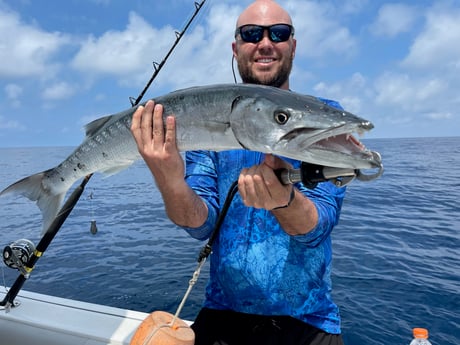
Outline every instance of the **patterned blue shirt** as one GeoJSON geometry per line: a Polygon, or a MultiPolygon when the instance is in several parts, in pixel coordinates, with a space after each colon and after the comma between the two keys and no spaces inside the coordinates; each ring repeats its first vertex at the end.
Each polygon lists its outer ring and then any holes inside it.
{"type": "MultiPolygon", "coordinates": [[[[331,182],[320,183],[314,190],[307,189],[301,184],[296,184],[296,188],[313,201],[317,209],[319,218],[317,226],[305,235],[291,236],[284,231],[270,211],[245,206],[237,192],[235,196],[215,241],[211,255],[210,276],[206,289],[205,307],[263,315],[289,315],[334,335],[340,333],[340,319],[338,307],[333,302],[331,296],[331,231],[338,221],[346,188],[337,188],[331,182]]],[[[233,182],[237,180],[242,168],[262,163],[265,157],[262,153],[240,150],[219,152],[191,151],[186,153],[186,181],[205,201],[209,209],[207,221],[200,228],[184,228],[194,238],[203,240],[208,238],[213,231],[218,215],[233,182]]],[[[287,159],[297,169],[301,162],[287,159]]],[[[328,102],[331,106],[341,107],[338,103],[328,102]]]]}

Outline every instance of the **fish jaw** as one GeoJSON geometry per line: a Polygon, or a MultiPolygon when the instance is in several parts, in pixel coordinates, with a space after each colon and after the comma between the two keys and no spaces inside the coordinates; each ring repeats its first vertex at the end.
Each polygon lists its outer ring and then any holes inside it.
{"type": "Polygon", "coordinates": [[[300,160],[314,164],[340,168],[367,169],[380,168],[382,164],[380,156],[374,152],[367,149],[364,144],[359,141],[354,134],[362,135],[374,127],[370,122],[366,121],[361,124],[354,124],[344,125],[324,130],[298,129],[285,135],[274,147],[274,151],[283,152],[288,155],[296,149],[300,151],[297,156],[303,157],[300,160]]]}
{"type": "Polygon", "coordinates": [[[244,95],[237,98],[233,103],[231,117],[231,126],[235,137],[244,148],[278,155],[314,164],[339,168],[368,169],[380,167],[381,163],[371,151],[367,150],[363,144],[351,134],[355,133],[361,135],[374,127],[372,123],[351,113],[329,106],[315,97],[297,94],[293,92],[262,87],[256,96],[244,95]]]}

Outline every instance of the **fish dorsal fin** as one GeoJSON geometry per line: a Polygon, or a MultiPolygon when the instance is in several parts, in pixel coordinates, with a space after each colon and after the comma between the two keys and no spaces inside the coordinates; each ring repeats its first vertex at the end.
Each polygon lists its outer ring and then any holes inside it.
{"type": "Polygon", "coordinates": [[[102,117],[95,120],[85,125],[84,129],[85,127],[86,137],[91,136],[101,128],[109,121],[112,116],[110,115],[108,116],[102,117]]]}

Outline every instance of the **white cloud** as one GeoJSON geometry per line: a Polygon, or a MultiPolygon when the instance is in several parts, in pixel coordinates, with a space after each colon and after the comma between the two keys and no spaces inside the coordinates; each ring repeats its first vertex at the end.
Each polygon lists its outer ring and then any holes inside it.
{"type": "Polygon", "coordinates": [[[58,82],[46,88],[45,88],[42,93],[42,98],[46,100],[60,100],[64,99],[69,98],[73,95],[74,95],[75,91],[74,87],[69,84],[65,82],[58,82]]]}
{"type": "Polygon", "coordinates": [[[437,70],[447,69],[459,75],[460,65],[460,9],[457,7],[444,7],[436,6],[427,10],[426,16],[426,23],[424,29],[418,36],[410,48],[410,52],[402,63],[403,67],[424,69],[429,68],[437,70]]]}
{"type": "Polygon", "coordinates": [[[315,92],[323,97],[338,100],[345,109],[351,112],[359,114],[363,111],[363,102],[367,99],[371,97],[367,79],[361,73],[354,73],[349,79],[342,81],[331,83],[319,82],[314,87],[315,92]]]}
{"type": "Polygon", "coordinates": [[[400,3],[392,3],[390,4],[384,4],[379,10],[377,20],[371,25],[371,32],[379,36],[395,37],[399,34],[407,32],[411,30],[417,18],[418,14],[416,7],[400,3]]]}
{"type": "Polygon", "coordinates": [[[7,98],[13,100],[17,99],[22,93],[23,91],[22,87],[16,84],[10,84],[12,83],[5,85],[5,93],[7,94],[7,98]]]}
{"type": "Polygon", "coordinates": [[[22,95],[23,91],[23,89],[20,85],[10,83],[6,85],[4,89],[8,100],[11,102],[11,106],[15,108],[16,108],[20,107],[21,103],[20,99],[18,98],[22,95]]]}
{"type": "Polygon", "coordinates": [[[0,130],[9,129],[21,130],[25,130],[25,127],[19,122],[15,120],[8,119],[3,116],[0,115],[0,130]]]}
{"type": "Polygon", "coordinates": [[[448,90],[448,84],[440,78],[428,78],[423,76],[415,77],[408,74],[400,74],[388,72],[379,77],[374,84],[378,95],[375,102],[382,105],[394,105],[399,107],[404,110],[417,111],[423,110],[428,111],[428,104],[434,107],[448,90]]]}
{"type": "Polygon", "coordinates": [[[448,120],[453,118],[453,114],[449,112],[431,112],[433,113],[429,113],[426,115],[429,119],[438,120],[448,120]]]}
{"type": "Polygon", "coordinates": [[[125,31],[109,31],[105,33],[100,37],[90,36],[82,45],[80,50],[74,58],[71,64],[74,68],[82,72],[108,74],[119,76],[130,80],[138,78],[138,74],[143,74],[149,66],[152,66],[152,61],[164,55],[166,49],[173,42],[174,36],[173,28],[167,27],[159,30],[151,27],[142,17],[132,11],[129,15],[129,21],[125,31]]]}
{"type": "Polygon", "coordinates": [[[341,6],[341,10],[340,11],[345,14],[350,14],[359,13],[369,2],[374,0],[337,0],[335,6],[341,6]]]}
{"type": "Polygon", "coordinates": [[[305,57],[315,57],[313,58],[327,57],[331,55],[335,58],[338,56],[342,57],[349,57],[355,54],[357,47],[357,43],[347,27],[343,25],[336,18],[337,14],[337,9],[329,3],[308,1],[290,0],[282,4],[286,10],[292,14],[293,22],[296,29],[296,37],[302,43],[301,48],[297,50],[297,55],[305,57]]]}
{"type": "Polygon", "coordinates": [[[4,78],[23,77],[45,76],[54,73],[58,66],[52,59],[59,50],[61,46],[67,44],[68,40],[65,36],[57,32],[51,33],[45,31],[37,27],[23,23],[17,14],[0,9],[0,62],[0,77],[4,78]]]}

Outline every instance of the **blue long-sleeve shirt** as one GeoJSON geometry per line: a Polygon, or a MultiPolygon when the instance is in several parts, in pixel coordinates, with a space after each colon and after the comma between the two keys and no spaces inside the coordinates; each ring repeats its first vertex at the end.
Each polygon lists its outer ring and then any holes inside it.
{"type": "MultiPolygon", "coordinates": [[[[336,334],[340,333],[340,320],[338,308],[331,299],[331,231],[338,221],[345,190],[328,183],[321,183],[312,191],[299,184],[295,187],[313,201],[318,211],[319,218],[317,226],[307,234],[296,236],[287,235],[270,211],[244,206],[239,194],[236,194],[214,244],[211,256],[210,277],[206,290],[205,307],[217,309],[228,309],[240,312],[267,315],[290,315],[327,332],[336,334]]],[[[207,239],[213,230],[219,213],[232,183],[237,180],[242,168],[262,163],[265,156],[261,153],[240,150],[222,152],[192,151],[186,153],[186,181],[205,201],[209,209],[207,221],[200,228],[185,228],[190,235],[198,239],[207,239]]],[[[295,167],[299,167],[301,162],[288,160],[295,167]]]]}

